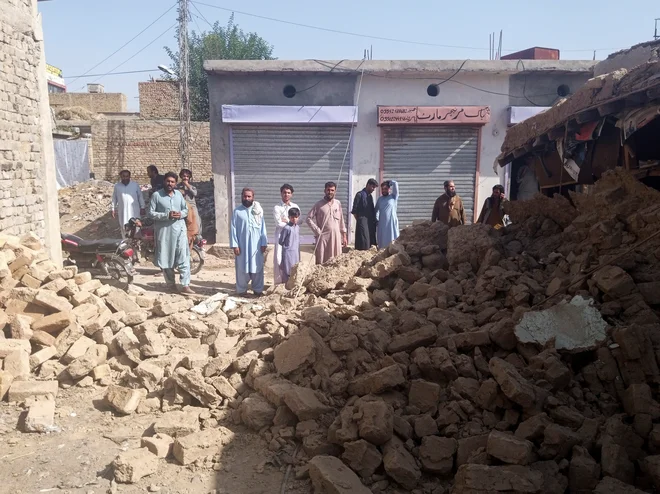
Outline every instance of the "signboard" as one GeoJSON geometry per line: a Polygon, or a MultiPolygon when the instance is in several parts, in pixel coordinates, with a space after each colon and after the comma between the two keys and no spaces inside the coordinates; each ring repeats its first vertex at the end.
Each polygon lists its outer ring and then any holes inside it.
{"type": "Polygon", "coordinates": [[[416,106],[378,106],[378,125],[455,125],[459,124],[478,125],[483,125],[489,122],[490,118],[490,108],[487,106],[452,106],[438,107],[416,106]]]}
{"type": "Polygon", "coordinates": [[[47,80],[50,84],[66,89],[65,80],[64,82],[62,70],[52,65],[46,64],[46,74],[47,80]]]}

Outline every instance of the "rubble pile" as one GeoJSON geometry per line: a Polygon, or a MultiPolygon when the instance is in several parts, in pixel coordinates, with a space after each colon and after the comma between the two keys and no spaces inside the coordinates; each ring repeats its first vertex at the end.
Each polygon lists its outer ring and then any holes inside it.
{"type": "Polygon", "coordinates": [[[304,294],[291,299],[281,286],[256,304],[216,296],[196,306],[183,297],[131,295],[96,283],[84,273],[53,269],[30,238],[3,237],[0,303],[5,339],[0,339],[0,396],[28,407],[25,430],[50,430],[52,400],[61,386],[104,386],[106,404],[117,414],[160,413],[137,450],[124,451],[113,464],[117,482],[135,482],[158,471],[158,458],[173,457],[179,464],[214,468],[220,464],[222,448],[235,438],[228,426],[238,423],[261,433],[280,460],[296,466],[296,478],[310,478],[316,492],[514,493],[594,492],[638,493],[660,488],[660,405],[658,398],[660,343],[660,235],[660,196],[618,172],[605,176],[588,196],[527,205],[538,214],[513,213],[514,224],[499,231],[480,224],[453,228],[426,223],[404,230],[399,240],[382,252],[349,253],[296,279],[304,294]]]}

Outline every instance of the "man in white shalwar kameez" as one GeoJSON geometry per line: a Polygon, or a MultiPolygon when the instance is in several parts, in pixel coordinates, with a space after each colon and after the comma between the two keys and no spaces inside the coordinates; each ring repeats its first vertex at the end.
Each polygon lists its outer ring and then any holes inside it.
{"type": "Polygon", "coordinates": [[[135,182],[131,180],[131,173],[127,170],[120,171],[120,182],[116,183],[113,190],[111,209],[112,207],[112,217],[118,219],[122,238],[125,238],[125,231],[124,226],[128,223],[131,218],[137,218],[145,215],[145,203],[143,195],[139,185],[135,182]]]}
{"type": "Polygon", "coordinates": [[[273,214],[276,225],[274,249],[274,284],[279,284],[283,283],[280,266],[282,262],[282,247],[279,243],[279,238],[282,231],[289,221],[288,213],[291,208],[296,208],[301,209],[295,204],[291,200],[294,190],[292,186],[288,184],[284,184],[280,189],[282,201],[278,204],[274,206],[273,214]]]}

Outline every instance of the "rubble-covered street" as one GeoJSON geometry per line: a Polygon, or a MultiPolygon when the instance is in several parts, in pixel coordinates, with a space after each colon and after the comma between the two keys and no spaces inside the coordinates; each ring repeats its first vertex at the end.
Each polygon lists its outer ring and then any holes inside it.
{"type": "Polygon", "coordinates": [[[294,276],[288,291],[280,287],[261,299],[241,300],[223,294],[194,300],[142,290],[119,291],[71,268],[55,269],[34,237],[0,236],[1,321],[5,338],[0,338],[3,456],[2,483],[14,492],[278,492],[287,475],[286,492],[373,493],[560,493],[564,492],[633,493],[660,489],[660,404],[657,400],[659,340],[660,247],[660,194],[621,172],[610,172],[586,195],[571,195],[574,205],[564,198],[538,198],[514,208],[512,225],[500,231],[480,225],[451,228],[428,222],[403,230],[400,239],[383,252],[353,252],[294,276]]]}

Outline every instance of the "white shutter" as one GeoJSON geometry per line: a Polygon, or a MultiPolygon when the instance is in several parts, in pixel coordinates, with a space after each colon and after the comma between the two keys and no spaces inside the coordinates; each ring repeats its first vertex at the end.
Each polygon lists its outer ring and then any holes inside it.
{"type": "Polygon", "coordinates": [[[473,216],[479,128],[460,126],[444,126],[430,127],[402,126],[400,127],[383,127],[383,180],[393,179],[399,183],[400,195],[398,203],[398,217],[401,228],[411,224],[416,219],[431,219],[432,211],[435,200],[444,193],[443,184],[444,180],[453,180],[458,194],[462,199],[466,210],[467,222],[472,222],[473,216]]]}
{"type": "Polygon", "coordinates": [[[301,241],[308,243],[313,241],[311,230],[305,225],[306,216],[314,204],[324,196],[324,183],[331,181],[337,183],[337,199],[341,202],[348,229],[348,215],[352,206],[349,201],[350,148],[346,154],[350,133],[350,126],[232,126],[233,207],[241,203],[241,190],[248,186],[255,190],[256,199],[264,208],[267,221],[267,228],[270,241],[274,240],[275,224],[272,214],[273,207],[281,201],[280,188],[284,183],[292,184],[294,190],[293,201],[301,208],[301,241]]]}

